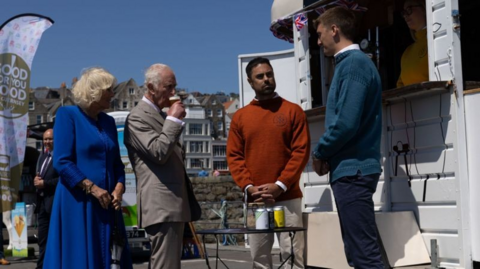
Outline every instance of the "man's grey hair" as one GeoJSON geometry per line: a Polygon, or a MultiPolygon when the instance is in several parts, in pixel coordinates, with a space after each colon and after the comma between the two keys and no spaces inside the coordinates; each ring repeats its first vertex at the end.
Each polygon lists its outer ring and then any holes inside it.
{"type": "Polygon", "coordinates": [[[171,68],[164,64],[154,64],[148,68],[145,72],[145,79],[144,83],[145,87],[149,87],[147,85],[151,83],[154,87],[155,90],[161,82],[161,78],[160,73],[164,70],[169,69],[171,68]]]}

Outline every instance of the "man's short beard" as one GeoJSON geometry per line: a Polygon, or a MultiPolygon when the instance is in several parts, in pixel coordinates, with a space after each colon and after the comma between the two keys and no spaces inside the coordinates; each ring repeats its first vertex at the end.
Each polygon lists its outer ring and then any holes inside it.
{"type": "Polygon", "coordinates": [[[271,89],[267,89],[260,91],[257,93],[258,95],[267,96],[273,94],[275,92],[275,88],[271,89]]]}

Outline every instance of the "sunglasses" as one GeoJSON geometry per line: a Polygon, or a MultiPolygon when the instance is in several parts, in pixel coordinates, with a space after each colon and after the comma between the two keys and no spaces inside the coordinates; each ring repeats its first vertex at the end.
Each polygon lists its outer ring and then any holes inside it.
{"type": "Polygon", "coordinates": [[[421,5],[413,5],[409,6],[400,12],[401,16],[410,16],[413,12],[413,8],[418,7],[424,7],[421,5]]]}

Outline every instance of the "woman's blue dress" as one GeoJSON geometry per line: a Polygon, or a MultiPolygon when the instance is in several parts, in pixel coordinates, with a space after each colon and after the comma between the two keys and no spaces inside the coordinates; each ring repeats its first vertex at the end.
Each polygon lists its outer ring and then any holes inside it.
{"type": "Polygon", "coordinates": [[[132,268],[131,258],[126,237],[124,222],[120,212],[116,211],[112,208],[103,209],[97,199],[92,195],[88,195],[80,188],[75,186],[85,178],[89,179],[96,185],[106,190],[111,194],[119,181],[125,184],[125,177],[124,166],[121,160],[115,123],[113,118],[103,112],[98,115],[98,122],[86,115],[78,106],[61,107],[57,112],[54,128],[54,144],[53,165],[61,177],[55,194],[51,218],[44,264],[44,268],[85,269],[103,268],[110,269],[111,263],[111,235],[114,222],[114,212],[119,220],[118,225],[125,240],[125,245],[122,253],[121,268],[132,268]]]}

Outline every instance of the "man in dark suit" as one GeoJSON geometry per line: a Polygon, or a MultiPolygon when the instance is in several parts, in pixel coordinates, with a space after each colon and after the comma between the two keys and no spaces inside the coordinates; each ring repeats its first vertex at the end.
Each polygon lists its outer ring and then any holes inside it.
{"type": "Polygon", "coordinates": [[[38,215],[38,234],[39,256],[37,264],[37,269],[43,268],[43,263],[47,241],[50,218],[54,195],[59,176],[53,167],[53,129],[49,129],[44,132],[43,141],[45,149],[45,153],[41,155],[37,163],[36,176],[34,179],[34,185],[37,190],[37,202],[35,211],[38,215]]]}

